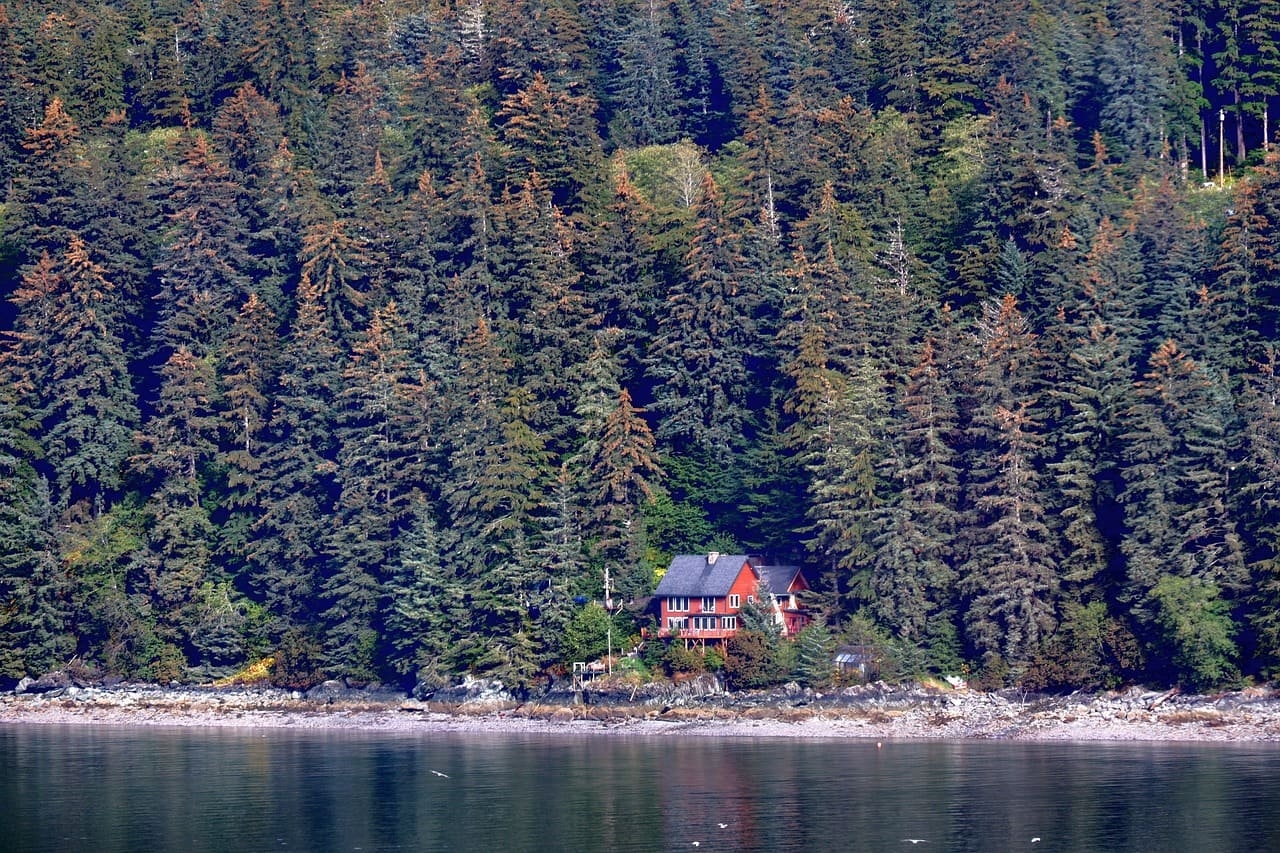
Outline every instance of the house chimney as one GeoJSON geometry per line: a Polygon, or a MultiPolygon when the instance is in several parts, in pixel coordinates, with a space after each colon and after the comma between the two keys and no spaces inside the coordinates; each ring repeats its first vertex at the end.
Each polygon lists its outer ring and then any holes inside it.
{"type": "Polygon", "coordinates": [[[719,557],[721,553],[713,551],[707,555],[707,561],[709,565],[714,565],[719,557]]]}

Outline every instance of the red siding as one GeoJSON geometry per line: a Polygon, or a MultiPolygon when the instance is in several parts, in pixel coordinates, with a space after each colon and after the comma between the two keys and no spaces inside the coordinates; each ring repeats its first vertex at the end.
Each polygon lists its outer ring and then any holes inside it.
{"type": "MultiPolygon", "coordinates": [[[[669,600],[666,596],[659,600],[659,615],[658,636],[671,636],[670,618],[686,619],[685,626],[679,630],[682,638],[718,642],[735,634],[740,626],[725,629],[723,622],[725,616],[736,616],[747,602],[749,597],[756,594],[758,582],[757,576],[749,563],[744,563],[726,596],[715,596],[714,608],[704,611],[702,607],[702,595],[688,596],[687,609],[676,611],[669,610],[669,600]],[[715,627],[704,627],[697,622],[702,613],[715,614],[715,627]],[[738,607],[730,606],[730,596],[738,596],[738,607]]],[[[800,609],[788,609],[788,602],[783,601],[784,629],[788,636],[797,633],[808,623],[808,614],[800,609]]],[[[806,591],[809,587],[802,574],[797,573],[789,587],[789,593],[796,594],[806,591]]]]}
{"type": "Polygon", "coordinates": [[[714,608],[706,611],[702,610],[702,596],[689,596],[688,610],[675,611],[669,610],[669,599],[665,597],[659,601],[659,636],[670,636],[669,618],[687,618],[686,627],[680,629],[680,635],[686,638],[718,641],[733,635],[738,628],[723,628],[724,616],[736,616],[750,595],[754,595],[757,583],[756,576],[749,563],[744,562],[727,596],[715,596],[714,608]],[[715,614],[716,624],[714,628],[698,626],[695,620],[701,613],[715,614]],[[738,607],[731,606],[729,596],[738,595],[738,607]]]}

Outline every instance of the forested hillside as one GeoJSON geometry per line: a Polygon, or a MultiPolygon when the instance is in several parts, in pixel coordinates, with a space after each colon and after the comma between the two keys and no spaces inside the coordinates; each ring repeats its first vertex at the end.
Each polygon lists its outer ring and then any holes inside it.
{"type": "MultiPolygon", "coordinates": [[[[1138,680],[1206,688],[1270,676],[1280,664],[1277,551],[1280,534],[1280,160],[1267,153],[1280,78],[1280,0],[994,0],[196,0],[0,0],[0,677],[14,679],[76,662],[105,674],[156,680],[209,679],[274,653],[297,684],[329,675],[389,681],[483,672],[519,687],[586,652],[607,568],[619,601],[642,602],[675,552],[766,553],[804,566],[831,634],[879,642],[917,671],[970,671],[990,684],[1094,687],[1138,680]]],[[[624,609],[616,637],[637,632],[646,615],[624,609]]]]}

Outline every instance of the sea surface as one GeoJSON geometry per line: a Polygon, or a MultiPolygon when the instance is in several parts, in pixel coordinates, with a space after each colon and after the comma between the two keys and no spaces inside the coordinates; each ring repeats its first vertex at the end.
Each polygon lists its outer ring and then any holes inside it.
{"type": "Polygon", "coordinates": [[[1037,851],[1213,851],[1280,851],[1280,747],[1259,745],[1114,743],[906,742],[636,736],[405,734],[318,731],[0,725],[0,851],[572,851],[1037,851]]]}

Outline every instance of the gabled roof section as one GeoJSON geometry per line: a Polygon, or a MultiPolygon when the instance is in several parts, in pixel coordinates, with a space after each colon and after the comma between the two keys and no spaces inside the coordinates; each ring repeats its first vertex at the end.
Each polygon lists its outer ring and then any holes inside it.
{"type": "Polygon", "coordinates": [[[654,596],[686,596],[690,597],[713,596],[719,597],[728,595],[733,584],[749,561],[748,555],[700,555],[676,555],[655,591],[654,596]]]}
{"type": "Polygon", "coordinates": [[[770,594],[776,596],[783,596],[787,595],[800,570],[797,566],[756,566],[756,571],[761,577],[761,581],[770,594]]]}

